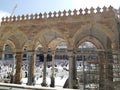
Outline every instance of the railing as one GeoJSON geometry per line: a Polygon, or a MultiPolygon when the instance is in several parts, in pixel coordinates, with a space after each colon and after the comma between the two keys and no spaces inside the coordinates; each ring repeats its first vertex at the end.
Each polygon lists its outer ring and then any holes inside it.
{"type": "Polygon", "coordinates": [[[99,7],[95,8],[91,7],[89,10],[88,8],[82,9],[81,8],[78,10],[74,9],[73,11],[71,10],[65,11],[67,10],[65,10],[61,12],[62,11],[56,12],[55,10],[52,14],[52,12],[46,13],[46,12],[42,14],[43,13],[36,14],[34,14],[28,15],[29,14],[20,16],[15,16],[11,17],[13,16],[7,17],[3,17],[2,19],[2,23],[13,22],[18,21],[33,20],[39,19],[50,18],[60,17],[71,16],[88,15],[87,14],[103,13],[106,12],[113,11],[113,7],[112,6],[106,7],[105,6],[102,8],[99,7]]]}
{"type": "Polygon", "coordinates": [[[3,90],[5,87],[9,89],[4,89],[6,90],[10,90],[14,88],[19,88],[20,89],[21,87],[21,90],[25,90],[23,89],[27,90],[25,89],[36,90],[80,90],[78,89],[68,89],[58,88],[44,87],[32,86],[24,85],[12,84],[4,83],[0,83],[0,90],[3,90]]]}

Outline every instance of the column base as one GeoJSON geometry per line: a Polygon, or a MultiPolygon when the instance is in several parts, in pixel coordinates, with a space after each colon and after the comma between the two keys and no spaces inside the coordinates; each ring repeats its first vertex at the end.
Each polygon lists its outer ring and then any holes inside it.
{"type": "Polygon", "coordinates": [[[69,88],[69,77],[65,82],[63,86],[63,88],[69,88]]]}
{"type": "Polygon", "coordinates": [[[16,82],[13,83],[17,84],[21,84],[21,82],[14,81],[16,82]]]}
{"type": "Polygon", "coordinates": [[[47,87],[47,84],[43,82],[42,84],[41,82],[41,86],[47,87]]]}
{"type": "Polygon", "coordinates": [[[14,75],[11,75],[10,78],[10,83],[14,83],[15,82],[14,79],[14,75]]]}
{"type": "Polygon", "coordinates": [[[15,75],[14,82],[16,84],[21,84],[21,74],[20,73],[16,73],[15,75]]]}
{"type": "Polygon", "coordinates": [[[51,77],[51,82],[50,87],[55,87],[55,79],[52,75],[51,77]]]}
{"type": "Polygon", "coordinates": [[[100,80],[99,85],[99,90],[104,90],[105,87],[103,86],[105,85],[103,80],[100,80]]]}
{"type": "Polygon", "coordinates": [[[35,85],[35,77],[30,78],[29,76],[28,79],[27,85],[35,85]]]}
{"type": "Polygon", "coordinates": [[[73,85],[73,89],[79,89],[80,88],[79,85],[79,79],[78,78],[74,79],[73,83],[74,81],[73,85]]]}
{"type": "MultiPolygon", "coordinates": [[[[77,79],[74,79],[73,81],[73,85],[71,89],[79,89],[79,84],[78,86],[79,82],[78,84],[77,79]]],[[[68,78],[65,83],[63,87],[64,88],[70,88],[69,85],[69,78],[68,78]]]]}

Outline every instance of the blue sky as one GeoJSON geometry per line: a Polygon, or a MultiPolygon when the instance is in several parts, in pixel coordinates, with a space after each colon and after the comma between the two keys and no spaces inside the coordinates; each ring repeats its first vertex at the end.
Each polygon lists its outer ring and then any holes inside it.
{"type": "Polygon", "coordinates": [[[63,11],[64,9],[67,10],[71,9],[71,10],[75,9],[86,8],[86,7],[90,8],[92,6],[96,8],[97,6],[101,6],[100,7],[112,5],[114,8],[118,9],[120,6],[120,0],[0,0],[0,17],[3,16],[10,15],[12,13],[13,9],[17,3],[17,7],[13,15],[17,15],[15,16],[25,14],[37,13],[41,13],[40,12],[42,13],[52,11],[52,12],[55,11],[63,11]]]}

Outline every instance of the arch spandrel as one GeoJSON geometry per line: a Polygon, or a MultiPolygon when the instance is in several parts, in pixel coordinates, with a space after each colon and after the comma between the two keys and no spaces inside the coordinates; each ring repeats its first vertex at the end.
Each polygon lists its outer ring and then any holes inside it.
{"type": "Polygon", "coordinates": [[[51,28],[51,30],[49,27],[49,29],[45,28],[47,29],[41,30],[38,34],[37,32],[37,36],[36,34],[33,40],[34,44],[37,40],[38,41],[43,45],[47,45],[48,46],[51,42],[52,41],[57,38],[59,38],[57,37],[65,39],[65,37],[63,33],[59,32],[60,31],[56,28],[55,30],[55,28],[51,28]]]}
{"type": "Polygon", "coordinates": [[[30,40],[26,41],[26,42],[23,47],[22,49],[23,51],[24,47],[27,47],[27,50],[31,50],[35,51],[38,46],[41,45],[44,50],[48,50],[48,43],[47,45],[43,39],[43,43],[40,39],[38,39],[34,41],[30,40]]]}
{"type": "Polygon", "coordinates": [[[51,50],[55,50],[59,44],[60,45],[62,42],[66,42],[64,39],[60,38],[56,38],[49,43],[49,48],[50,46],[51,50]]]}
{"type": "Polygon", "coordinates": [[[38,42],[35,47],[35,50],[38,50],[39,48],[43,48],[43,45],[42,47],[41,43],[38,42]]]}
{"type": "Polygon", "coordinates": [[[2,40],[0,40],[0,50],[3,50],[4,45],[6,40],[4,39],[2,40]]]}
{"type": "MultiPolygon", "coordinates": [[[[117,38],[118,38],[116,34],[116,33],[113,32],[111,28],[110,30],[107,26],[103,25],[101,25],[97,24],[96,26],[95,24],[95,29],[99,31],[102,31],[105,35],[106,33],[107,37],[111,42],[111,46],[115,46],[110,48],[113,49],[117,49],[115,48],[119,45],[117,43],[119,42],[116,42],[117,38]],[[103,28],[103,29],[102,30],[102,28],[103,28]]],[[[101,37],[103,37],[102,34],[101,37]]],[[[106,43],[107,43],[107,42],[106,41],[106,43]]]]}
{"type": "Polygon", "coordinates": [[[8,40],[5,42],[5,44],[10,46],[11,47],[13,51],[16,51],[16,47],[12,41],[8,40]]]}
{"type": "Polygon", "coordinates": [[[13,31],[11,33],[11,30],[6,31],[8,32],[4,32],[1,38],[1,41],[6,40],[4,41],[9,40],[11,41],[15,44],[16,48],[22,48],[23,44],[26,42],[27,38],[25,34],[19,30],[13,31]]]}

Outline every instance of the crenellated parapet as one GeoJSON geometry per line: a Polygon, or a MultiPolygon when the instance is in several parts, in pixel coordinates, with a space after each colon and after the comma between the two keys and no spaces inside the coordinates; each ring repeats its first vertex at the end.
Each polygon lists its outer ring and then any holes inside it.
{"type": "Polygon", "coordinates": [[[102,8],[99,7],[95,8],[91,7],[90,9],[86,8],[84,9],[80,8],[79,10],[74,9],[73,11],[71,10],[65,11],[67,10],[61,11],[55,12],[57,11],[47,13],[45,12],[46,13],[42,13],[36,14],[38,13],[29,15],[27,14],[28,15],[17,16],[3,17],[2,19],[2,23],[13,22],[21,21],[34,20],[40,19],[55,18],[65,17],[74,16],[80,16],[85,15],[96,14],[109,12],[113,12],[113,7],[112,6],[106,7],[105,6],[102,8]]]}

